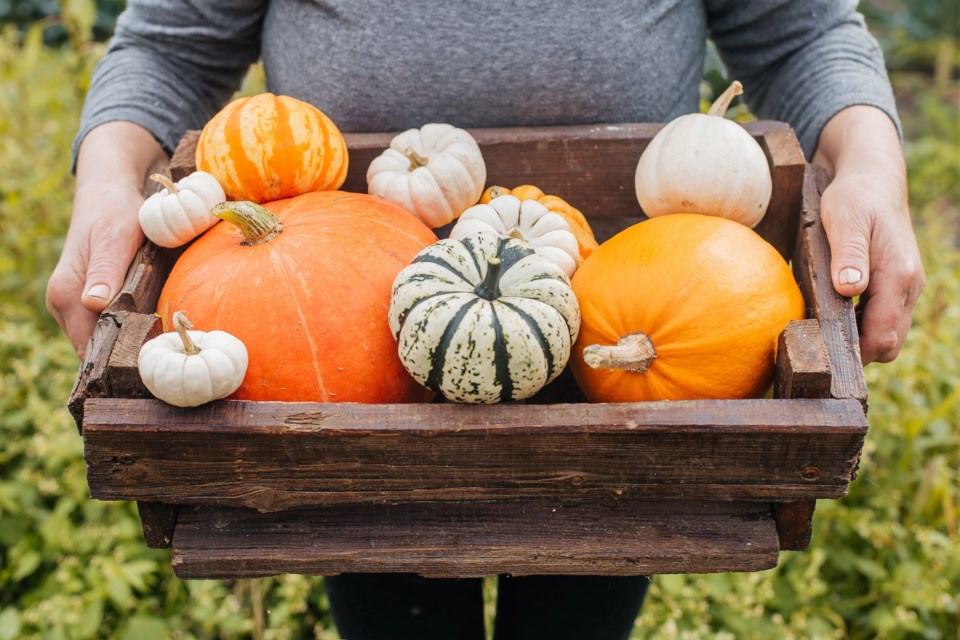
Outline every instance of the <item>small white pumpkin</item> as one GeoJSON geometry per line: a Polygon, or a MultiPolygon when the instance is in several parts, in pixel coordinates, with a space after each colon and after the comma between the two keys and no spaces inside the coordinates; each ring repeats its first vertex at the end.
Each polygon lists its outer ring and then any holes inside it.
{"type": "Polygon", "coordinates": [[[486,167],[479,147],[473,137],[466,131],[445,123],[429,123],[418,129],[409,129],[393,138],[388,149],[370,163],[366,176],[369,194],[382,197],[404,208],[431,228],[437,228],[447,224],[480,199],[486,179],[486,167]]]}
{"type": "Polygon", "coordinates": [[[172,405],[183,407],[193,407],[228,396],[239,387],[245,375],[248,362],[247,348],[239,339],[224,331],[187,331],[193,327],[182,311],[176,311],[173,316],[175,332],[164,333],[146,342],[141,348],[138,358],[138,369],[145,386],[157,398],[172,405]]]}
{"type": "Polygon", "coordinates": [[[138,213],[140,225],[146,237],[156,244],[163,247],[178,247],[192,240],[218,222],[219,218],[210,213],[212,207],[226,200],[224,190],[213,175],[202,171],[197,171],[185,177],[176,183],[163,174],[151,174],[151,180],[160,183],[164,188],[148,197],[141,206],[138,213]]]}
{"type": "Polygon", "coordinates": [[[568,222],[560,215],[549,210],[539,202],[529,199],[522,201],[512,195],[502,195],[493,199],[487,204],[477,204],[464,211],[451,231],[449,238],[462,239],[474,233],[483,232],[493,233],[499,236],[515,238],[528,242],[536,252],[559,266],[568,277],[572,277],[581,260],[578,242],[568,222]]]}
{"type": "Polygon", "coordinates": [[[398,343],[398,354],[407,371],[421,384],[440,393],[450,401],[468,403],[492,403],[530,398],[564,369],[580,327],[580,310],[568,278],[559,267],[537,254],[526,242],[479,232],[461,240],[445,239],[424,248],[394,281],[388,323],[398,343]]]}
{"type": "Polygon", "coordinates": [[[695,113],[681,116],[668,123],[656,134],[640,157],[635,176],[636,195],[645,214],[650,217],[678,213],[696,213],[729,218],[753,229],[765,215],[772,193],[771,172],[763,150],[753,137],[740,125],[723,117],[733,97],[742,93],[742,85],[735,81],[714,103],[706,114],[695,113]]]}

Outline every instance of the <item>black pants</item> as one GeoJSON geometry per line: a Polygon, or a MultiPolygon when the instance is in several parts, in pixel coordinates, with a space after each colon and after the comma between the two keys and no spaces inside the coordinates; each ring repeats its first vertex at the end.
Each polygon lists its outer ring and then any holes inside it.
{"type": "MultiPolygon", "coordinates": [[[[408,574],[346,574],[325,579],[334,619],[343,640],[485,640],[481,581],[477,579],[428,579],[408,574]]],[[[629,637],[649,583],[648,577],[545,576],[501,577],[498,586],[495,640],[624,640],[629,637]]]]}

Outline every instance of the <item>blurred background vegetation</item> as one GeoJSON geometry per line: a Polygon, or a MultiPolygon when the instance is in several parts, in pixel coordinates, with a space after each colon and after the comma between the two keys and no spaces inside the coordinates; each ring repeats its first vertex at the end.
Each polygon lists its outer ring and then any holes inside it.
{"type": "MultiPolygon", "coordinates": [[[[57,260],[69,219],[72,189],[69,150],[92,69],[124,3],[120,0],[0,0],[0,351],[0,640],[98,638],[149,640],[165,638],[335,638],[320,579],[297,576],[237,581],[179,581],[171,574],[169,551],[146,549],[132,505],[89,500],[80,438],[64,406],[77,369],[76,357],[43,306],[45,283],[57,260]]],[[[913,638],[954,640],[960,636],[960,537],[957,512],[960,488],[960,104],[957,0],[871,0],[860,5],[886,54],[903,121],[911,203],[928,279],[906,347],[895,363],[867,367],[871,426],[859,475],[846,499],[820,501],[815,515],[813,540],[807,552],[783,552],[778,568],[760,573],[656,577],[636,629],[635,638],[913,638]]],[[[713,58],[705,68],[704,99],[710,99],[724,80],[713,58]]],[[[262,77],[253,74],[246,90],[262,86],[262,77]]]]}

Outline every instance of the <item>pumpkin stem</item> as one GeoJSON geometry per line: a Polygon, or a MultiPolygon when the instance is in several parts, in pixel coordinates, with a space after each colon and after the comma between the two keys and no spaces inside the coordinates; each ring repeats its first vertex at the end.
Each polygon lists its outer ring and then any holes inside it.
{"type": "Polygon", "coordinates": [[[172,179],[163,174],[155,173],[149,176],[150,179],[158,183],[167,190],[170,194],[174,194],[178,193],[178,189],[172,179]]]}
{"type": "Polygon", "coordinates": [[[212,214],[238,227],[246,239],[243,244],[248,245],[259,245],[270,241],[282,231],[283,225],[268,209],[255,203],[247,201],[228,201],[215,205],[211,210],[212,214]]]}
{"type": "Polygon", "coordinates": [[[646,334],[639,332],[626,335],[619,339],[616,345],[612,346],[598,345],[590,345],[585,348],[583,354],[584,362],[593,369],[604,368],[620,369],[643,374],[650,367],[657,355],[653,343],[646,334]]]}
{"type": "Polygon", "coordinates": [[[200,353],[200,349],[194,343],[187,332],[188,330],[193,328],[193,324],[187,318],[183,311],[176,311],[173,315],[173,324],[175,329],[179,335],[184,347],[184,353],[187,355],[195,355],[200,353]]]}
{"type": "Polygon", "coordinates": [[[427,165],[429,158],[422,156],[415,151],[412,147],[408,147],[404,152],[410,163],[408,170],[412,172],[416,169],[427,165]]]}
{"type": "Polygon", "coordinates": [[[489,188],[489,196],[490,200],[492,200],[503,195],[507,195],[509,192],[509,190],[501,186],[497,185],[494,185],[489,188]]]}
{"type": "Polygon", "coordinates": [[[708,110],[707,114],[722,117],[724,116],[734,97],[743,94],[743,89],[742,84],[738,81],[733,81],[731,85],[718,97],[708,110]]]}
{"type": "Polygon", "coordinates": [[[500,297],[499,283],[502,270],[502,261],[499,257],[493,256],[488,258],[488,269],[482,282],[474,288],[476,295],[486,300],[494,300],[500,297]]]}

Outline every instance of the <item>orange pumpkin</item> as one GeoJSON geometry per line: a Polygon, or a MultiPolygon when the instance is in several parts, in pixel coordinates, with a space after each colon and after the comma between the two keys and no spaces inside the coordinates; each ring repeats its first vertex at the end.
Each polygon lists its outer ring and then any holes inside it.
{"type": "Polygon", "coordinates": [[[804,301],[790,269],[778,252],[750,228],[727,219],[697,214],[679,214],[649,219],[626,229],[600,246],[581,266],[571,281],[582,310],[581,330],[570,361],[575,378],[589,400],[603,402],[700,399],[731,399],[763,396],[773,379],[777,338],[790,320],[804,318],[804,301]]]}
{"type": "Polygon", "coordinates": [[[348,152],[341,132],[323,112],[308,103],[286,96],[264,93],[256,96],[236,99],[221,110],[203,128],[196,149],[196,167],[216,177],[230,200],[248,200],[259,203],[291,197],[309,192],[338,189],[345,181],[348,164],[348,152]]]}
{"type": "Polygon", "coordinates": [[[250,361],[245,378],[232,398],[258,400],[388,403],[425,401],[432,395],[412,379],[402,365],[387,321],[393,280],[421,249],[437,240],[432,231],[400,207],[374,196],[334,191],[309,193],[295,198],[271,202],[262,207],[249,202],[226,202],[214,208],[216,215],[237,224],[217,224],[195,241],[178,260],[162,291],[157,307],[166,331],[172,327],[172,313],[182,308],[197,325],[226,331],[240,339],[247,347],[250,361]]]}
{"type": "Polygon", "coordinates": [[[494,198],[503,195],[513,195],[521,200],[533,199],[537,201],[549,210],[562,216],[568,223],[578,243],[581,258],[585,259],[597,248],[598,244],[590,227],[583,213],[556,195],[547,195],[538,187],[531,185],[523,185],[510,189],[496,185],[486,189],[481,198],[480,203],[487,204],[494,198]]]}

